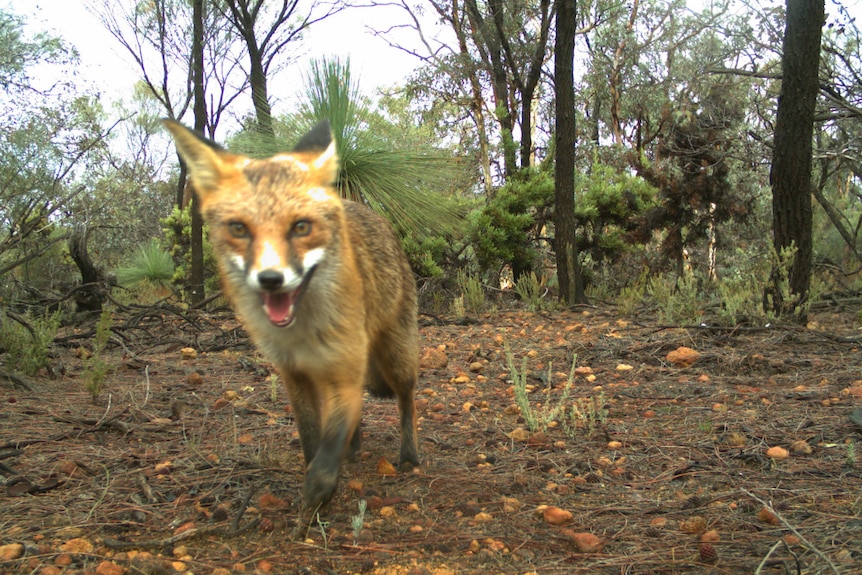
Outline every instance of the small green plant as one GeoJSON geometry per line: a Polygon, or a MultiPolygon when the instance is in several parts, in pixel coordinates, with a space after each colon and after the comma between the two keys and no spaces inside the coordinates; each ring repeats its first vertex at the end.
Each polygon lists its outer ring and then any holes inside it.
{"type": "Polygon", "coordinates": [[[133,256],[130,264],[117,270],[118,281],[125,286],[139,288],[144,294],[152,294],[157,297],[164,297],[170,293],[172,281],[174,276],[174,263],[169,253],[160,247],[158,240],[152,239],[147,243],[141,246],[133,256]]]}
{"type": "Polygon", "coordinates": [[[735,325],[743,320],[759,319],[763,314],[762,298],[763,294],[763,286],[756,278],[748,274],[742,274],[723,278],[716,286],[719,299],[721,303],[718,314],[722,322],[729,325],[735,325]]]}
{"type": "Polygon", "coordinates": [[[48,352],[59,327],[59,313],[54,312],[38,316],[28,314],[22,318],[8,312],[4,321],[0,321],[0,347],[6,351],[4,361],[7,368],[29,376],[35,375],[41,368],[48,366],[48,352]]]}
{"type": "Polygon", "coordinates": [[[543,298],[545,290],[544,287],[544,282],[540,280],[532,270],[529,274],[522,274],[515,284],[515,290],[526,306],[528,310],[535,312],[545,309],[547,303],[543,298]]]}
{"type": "MultiPolygon", "coordinates": [[[[520,371],[515,365],[514,358],[507,344],[505,350],[508,367],[513,384],[515,401],[528,428],[532,431],[547,431],[551,422],[555,421],[559,422],[565,418],[565,410],[574,381],[574,372],[577,362],[577,354],[573,357],[571,370],[560,396],[554,403],[547,401],[541,409],[534,408],[530,401],[527,389],[527,359],[523,357],[520,371]]],[[[546,380],[550,386],[552,375],[552,363],[549,362],[546,380]]]]}
{"type": "Polygon", "coordinates": [[[662,274],[651,279],[647,288],[647,293],[659,309],[658,315],[661,322],[668,323],[691,323],[701,321],[703,314],[701,300],[698,293],[698,283],[693,272],[689,270],[674,279],[669,276],[662,274]]]}
{"type": "Polygon", "coordinates": [[[855,442],[851,440],[847,444],[846,457],[845,462],[846,466],[851,467],[855,466],[856,462],[856,455],[855,442]]]}
{"type": "Polygon", "coordinates": [[[575,436],[579,424],[590,436],[599,427],[604,425],[607,421],[608,411],[604,408],[605,400],[604,392],[600,391],[596,396],[577,398],[571,408],[568,420],[564,424],[564,428],[567,434],[571,437],[575,436]]]}
{"type": "Polygon", "coordinates": [[[351,517],[351,526],[353,535],[354,545],[364,526],[365,513],[367,509],[367,501],[361,498],[358,502],[359,513],[351,517]]]}
{"type": "Polygon", "coordinates": [[[103,309],[97,322],[92,354],[87,360],[82,376],[85,387],[90,393],[95,404],[103,390],[108,371],[108,364],[104,361],[103,353],[111,336],[112,313],[107,309],[103,309]]]}
{"type": "MultiPolygon", "coordinates": [[[[456,282],[458,286],[460,294],[461,304],[463,311],[462,316],[466,313],[471,313],[478,314],[485,310],[485,296],[484,289],[480,281],[471,274],[463,270],[458,270],[456,278],[456,282]]],[[[456,302],[453,306],[457,304],[457,297],[456,302]]]]}
{"type": "Polygon", "coordinates": [[[621,315],[626,316],[632,316],[639,307],[644,303],[649,282],[649,269],[643,268],[636,278],[626,285],[621,288],[615,300],[621,315]]]}
{"type": "Polygon", "coordinates": [[[514,358],[507,344],[505,350],[507,363],[514,390],[514,397],[516,404],[520,409],[522,417],[530,430],[536,432],[539,428],[539,420],[538,416],[530,402],[526,388],[527,366],[527,358],[523,357],[520,372],[515,365],[514,358]]]}
{"type": "Polygon", "coordinates": [[[769,284],[765,291],[764,306],[768,320],[773,320],[782,314],[791,312],[798,316],[807,315],[811,303],[815,294],[810,290],[804,302],[799,303],[799,295],[792,292],[790,284],[790,273],[799,249],[794,245],[783,247],[780,251],[776,251],[774,247],[770,246],[772,265],[772,273],[768,280],[769,284]],[[781,310],[777,310],[777,298],[780,298],[781,310]]]}

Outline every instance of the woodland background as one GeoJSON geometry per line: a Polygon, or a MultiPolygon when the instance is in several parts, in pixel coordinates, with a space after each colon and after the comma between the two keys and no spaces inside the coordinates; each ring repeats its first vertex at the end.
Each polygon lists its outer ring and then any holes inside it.
{"type": "Polygon", "coordinates": [[[304,43],[304,33],[331,14],[361,9],[351,3],[245,0],[90,0],[89,7],[141,71],[134,92],[114,103],[76,76],[76,48],[0,9],[0,351],[2,357],[0,571],[31,573],[289,572],[294,573],[750,573],[755,572],[852,573],[861,557],[858,443],[862,426],[859,340],[862,201],[862,59],[857,2],[753,2],[397,1],[404,20],[381,25],[376,33],[421,63],[401,84],[367,92],[352,73],[350,61],[304,43]],[[221,297],[213,261],[183,168],[158,120],[174,117],[235,150],[257,156],[288,148],[319,118],[330,118],[343,160],[340,191],[388,216],[401,234],[420,286],[423,364],[417,401],[424,466],[416,475],[391,477],[385,457],[392,449],[392,405],[368,402],[362,459],[348,466],[331,510],[298,542],[290,542],[302,473],[290,414],[275,374],[255,353],[221,297]],[[319,54],[305,73],[302,103],[285,111],[269,85],[306,49],[319,54]]]}
{"type": "MultiPolygon", "coordinates": [[[[344,163],[342,192],[388,215],[398,227],[432,312],[464,304],[466,282],[477,281],[492,300],[523,279],[522,293],[535,289],[545,302],[617,302],[628,308],[646,301],[662,302],[666,291],[682,293],[699,304],[682,321],[718,315],[723,323],[782,316],[805,320],[806,306],[824,295],[849,296],[858,290],[860,210],[859,170],[860,72],[859,31],[850,6],[830,2],[813,64],[817,72],[810,97],[811,165],[810,186],[790,171],[795,189],[773,195],[784,167],[771,178],[785,30],[793,32],[783,6],[769,3],[585,2],[560,7],[549,0],[532,3],[399,3],[405,17],[388,30],[415,30],[414,42],[397,48],[414,53],[422,65],[401,84],[367,94],[350,74],[350,61],[321,54],[305,73],[304,99],[299,108],[274,115],[268,85],[303,47],[303,32],[335,12],[359,9],[342,3],[259,2],[92,2],[89,6],[141,70],[136,92],[120,102],[104,102],[96,88],[75,82],[75,48],[45,33],[32,32],[14,12],[2,13],[2,163],[0,265],[3,302],[13,309],[41,315],[50,301],[79,309],[100,310],[107,296],[136,301],[181,289],[177,297],[196,305],[219,288],[183,171],[157,120],[174,117],[239,150],[256,156],[288,147],[318,118],[328,116],[334,125],[344,163]],[[575,26],[566,59],[553,56],[560,45],[559,20],[575,26]],[[573,282],[559,272],[559,258],[574,237],[573,282]],[[567,75],[568,62],[574,100],[560,107],[558,93],[567,75]]],[[[801,12],[796,21],[818,33],[817,19],[801,12]]],[[[790,170],[806,163],[786,150],[790,170]]],[[[807,139],[792,136],[778,140],[804,145],[807,139]]]]}

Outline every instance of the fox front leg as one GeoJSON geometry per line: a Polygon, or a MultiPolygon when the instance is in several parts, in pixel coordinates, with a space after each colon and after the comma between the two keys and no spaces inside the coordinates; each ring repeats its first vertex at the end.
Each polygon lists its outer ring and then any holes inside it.
{"type": "Polygon", "coordinates": [[[293,373],[289,374],[282,372],[282,376],[286,383],[288,393],[293,410],[304,458],[306,468],[310,465],[316,454],[320,443],[321,427],[321,420],[320,405],[317,391],[312,380],[304,374],[293,373]]]}
{"type": "Polygon", "coordinates": [[[354,435],[359,433],[359,421],[361,417],[362,399],[362,387],[353,385],[344,390],[331,400],[330,409],[325,411],[324,424],[317,451],[306,472],[304,494],[305,510],[312,510],[327,503],[333,496],[339,477],[341,465],[347,451],[348,443],[352,443],[354,435]]]}

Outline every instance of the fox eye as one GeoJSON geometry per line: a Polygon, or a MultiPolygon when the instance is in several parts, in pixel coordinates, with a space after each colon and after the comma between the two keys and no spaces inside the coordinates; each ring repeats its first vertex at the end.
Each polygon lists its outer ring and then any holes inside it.
{"type": "Polygon", "coordinates": [[[312,225],[310,221],[306,220],[300,220],[293,225],[292,231],[292,235],[298,237],[306,236],[310,234],[312,229],[312,225]]]}
{"type": "Polygon", "coordinates": [[[240,239],[249,237],[249,231],[246,225],[240,222],[229,222],[228,225],[229,232],[234,238],[238,238],[240,239]]]}

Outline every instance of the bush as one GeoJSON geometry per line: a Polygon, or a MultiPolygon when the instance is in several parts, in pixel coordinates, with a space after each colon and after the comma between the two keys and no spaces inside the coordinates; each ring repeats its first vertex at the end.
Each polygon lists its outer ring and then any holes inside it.
{"type": "Polygon", "coordinates": [[[41,316],[34,316],[29,314],[19,321],[7,317],[0,325],[0,346],[5,352],[4,364],[11,370],[30,376],[34,375],[43,367],[48,367],[48,352],[59,327],[59,313],[47,313],[41,316]]]}
{"type": "Polygon", "coordinates": [[[469,231],[468,238],[475,251],[477,262],[482,272],[498,271],[506,264],[511,265],[515,279],[532,270],[537,255],[535,245],[544,226],[549,221],[554,198],[554,184],[553,175],[548,169],[528,168],[515,175],[488,200],[485,206],[468,214],[469,231]]]}

